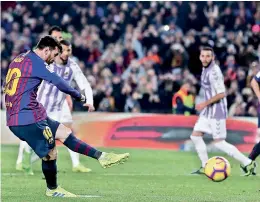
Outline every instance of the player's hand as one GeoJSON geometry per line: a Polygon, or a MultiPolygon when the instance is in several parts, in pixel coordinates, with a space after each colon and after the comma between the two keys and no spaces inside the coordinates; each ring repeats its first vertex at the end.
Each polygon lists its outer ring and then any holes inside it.
{"type": "Polygon", "coordinates": [[[195,108],[197,111],[202,111],[207,105],[204,101],[203,103],[197,104],[195,108]]]}
{"type": "Polygon", "coordinates": [[[95,107],[93,105],[89,104],[85,104],[82,106],[87,107],[88,107],[88,112],[91,112],[95,111],[95,107]]]}

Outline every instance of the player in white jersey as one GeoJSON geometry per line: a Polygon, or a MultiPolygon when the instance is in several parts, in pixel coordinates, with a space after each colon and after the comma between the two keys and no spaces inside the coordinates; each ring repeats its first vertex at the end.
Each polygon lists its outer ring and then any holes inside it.
{"type": "MultiPolygon", "coordinates": [[[[85,94],[87,99],[85,106],[89,107],[89,111],[94,111],[93,102],[93,97],[92,90],[87,80],[80,69],[78,65],[71,59],[67,56],[71,55],[71,46],[68,41],[62,40],[61,31],[60,27],[53,27],[49,34],[50,34],[60,41],[62,43],[63,51],[62,55],[56,58],[58,60],[49,67],[69,83],[73,80],[75,80],[81,90],[85,90],[85,94]]],[[[70,108],[67,101],[65,99],[66,95],[60,91],[54,86],[44,81],[39,88],[37,97],[38,101],[42,103],[45,108],[48,115],[51,118],[62,123],[73,130],[75,133],[75,129],[72,128],[72,117],[70,108]]],[[[35,155],[31,157],[31,151],[27,143],[21,140],[16,166],[16,170],[23,170],[23,166],[28,174],[33,174],[32,169],[30,165],[30,157],[32,162],[36,161],[39,158],[35,155]],[[24,165],[22,165],[22,159],[25,158],[24,165]]],[[[79,154],[68,149],[72,160],[72,167],[73,172],[90,172],[92,169],[87,168],[80,164],[79,158],[79,154]]]]}
{"type": "Polygon", "coordinates": [[[204,132],[213,136],[213,143],[215,147],[222,151],[226,153],[240,162],[246,171],[245,175],[247,176],[252,174],[256,165],[255,162],[245,156],[234,146],[230,144],[225,141],[227,133],[226,129],[227,107],[226,94],[223,76],[219,66],[214,62],[214,52],[212,48],[208,47],[203,47],[200,54],[200,59],[202,63],[203,67],[201,78],[201,86],[204,91],[205,101],[197,105],[196,106],[196,110],[201,111],[198,119],[195,125],[192,133],[190,137],[194,144],[199,157],[201,161],[202,165],[200,169],[191,174],[203,174],[205,165],[208,159],[207,150],[206,145],[203,139],[204,132]]]}

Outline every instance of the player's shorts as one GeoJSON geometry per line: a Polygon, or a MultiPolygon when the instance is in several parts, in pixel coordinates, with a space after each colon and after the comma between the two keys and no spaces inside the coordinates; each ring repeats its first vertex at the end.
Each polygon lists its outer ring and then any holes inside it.
{"type": "Polygon", "coordinates": [[[73,121],[71,112],[68,105],[67,101],[65,101],[62,107],[61,111],[56,111],[56,110],[52,112],[47,112],[49,118],[50,117],[52,119],[61,123],[72,123],[73,121]]]}
{"type": "Polygon", "coordinates": [[[199,132],[201,132],[209,134],[213,136],[213,139],[225,139],[227,135],[226,126],[226,119],[212,119],[201,116],[197,121],[195,125],[193,130],[199,132]]]}
{"type": "Polygon", "coordinates": [[[27,142],[28,144],[40,158],[46,157],[50,150],[54,148],[55,146],[55,135],[60,123],[51,119],[51,118],[47,117],[47,119],[29,125],[19,126],[11,126],[9,127],[12,132],[20,139],[27,142]]]}

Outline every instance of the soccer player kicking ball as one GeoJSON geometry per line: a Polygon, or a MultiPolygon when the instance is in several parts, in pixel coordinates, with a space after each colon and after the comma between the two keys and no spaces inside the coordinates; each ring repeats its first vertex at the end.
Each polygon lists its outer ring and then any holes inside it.
{"type": "MultiPolygon", "coordinates": [[[[60,56],[56,58],[54,62],[50,66],[53,70],[56,73],[60,76],[70,84],[72,80],[75,80],[78,85],[79,89],[85,91],[86,102],[83,106],[88,106],[90,111],[93,109],[93,95],[92,90],[88,82],[80,69],[77,64],[68,58],[68,54],[71,55],[72,49],[70,44],[68,41],[64,41],[62,37],[62,30],[59,26],[54,26],[49,29],[49,34],[60,42],[63,41],[62,52],[60,56]]],[[[61,92],[52,84],[46,81],[44,81],[39,87],[37,98],[38,101],[42,103],[46,110],[47,116],[54,120],[59,122],[70,128],[75,133],[73,134],[77,136],[73,127],[71,111],[68,103],[65,99],[65,95],[61,92]],[[39,95],[41,95],[39,100],[39,95]]],[[[30,175],[34,175],[32,168],[32,163],[40,158],[34,153],[32,151],[28,144],[24,141],[20,141],[20,145],[17,159],[16,164],[16,170],[23,171],[30,175]]],[[[80,164],[80,158],[79,154],[73,151],[68,148],[69,153],[72,161],[72,172],[89,172],[92,170],[80,164]]],[[[72,101],[69,95],[67,97],[72,105],[72,101]]]]}
{"type": "MultiPolygon", "coordinates": [[[[260,103],[260,91],[259,87],[260,79],[260,72],[258,72],[252,80],[251,82],[251,86],[259,101],[260,103]]],[[[260,154],[260,142],[258,142],[253,148],[249,155],[249,158],[254,161],[260,154]]],[[[257,132],[258,138],[259,140],[260,134],[260,105],[258,108],[258,128],[257,132]]],[[[241,167],[245,173],[249,172],[243,167],[241,167]]],[[[253,175],[256,175],[256,171],[254,169],[253,175]]]]}
{"type": "Polygon", "coordinates": [[[16,57],[9,66],[4,88],[7,119],[7,125],[14,134],[20,139],[27,142],[34,151],[42,160],[42,170],[46,180],[47,186],[46,195],[54,197],[77,197],[76,195],[69,192],[57,185],[57,168],[56,163],[57,153],[55,143],[55,139],[60,141],[66,146],[72,150],[81,154],[97,159],[102,167],[106,168],[124,162],[129,157],[129,153],[121,154],[107,153],[99,151],[78,139],[73,134],[71,130],[58,122],[47,117],[45,109],[37,100],[37,90],[42,81],[46,80],[53,84],[61,91],[70,95],[78,101],[86,103],[86,99],[84,95],[69,86],[64,80],[51,70],[48,65],[52,63],[57,55],[62,52],[62,48],[57,40],[50,36],[45,36],[39,41],[35,50],[27,52],[16,57]]]}
{"type": "Polygon", "coordinates": [[[245,175],[247,176],[252,174],[256,166],[256,163],[242,154],[236,147],[230,144],[225,141],[226,137],[227,102],[225,96],[225,88],[223,76],[219,66],[214,62],[214,52],[212,48],[208,47],[203,47],[200,53],[200,59],[202,63],[203,67],[201,78],[201,86],[204,91],[205,99],[206,101],[196,105],[196,110],[200,111],[200,115],[195,125],[191,136],[190,137],[194,144],[199,157],[202,163],[202,167],[198,170],[191,174],[203,174],[205,165],[208,159],[207,151],[205,142],[203,140],[203,134],[205,133],[212,134],[214,140],[213,143],[215,147],[221,150],[226,153],[230,156],[241,162],[242,166],[246,172],[245,175]]]}

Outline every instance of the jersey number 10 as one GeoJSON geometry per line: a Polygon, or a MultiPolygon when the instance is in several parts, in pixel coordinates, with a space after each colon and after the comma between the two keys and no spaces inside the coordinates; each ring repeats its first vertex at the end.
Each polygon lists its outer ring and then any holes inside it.
{"type": "Polygon", "coordinates": [[[6,83],[4,91],[7,95],[12,96],[16,93],[17,88],[19,80],[19,79],[21,76],[21,70],[17,68],[12,68],[14,69],[9,69],[6,77],[6,83]]]}

